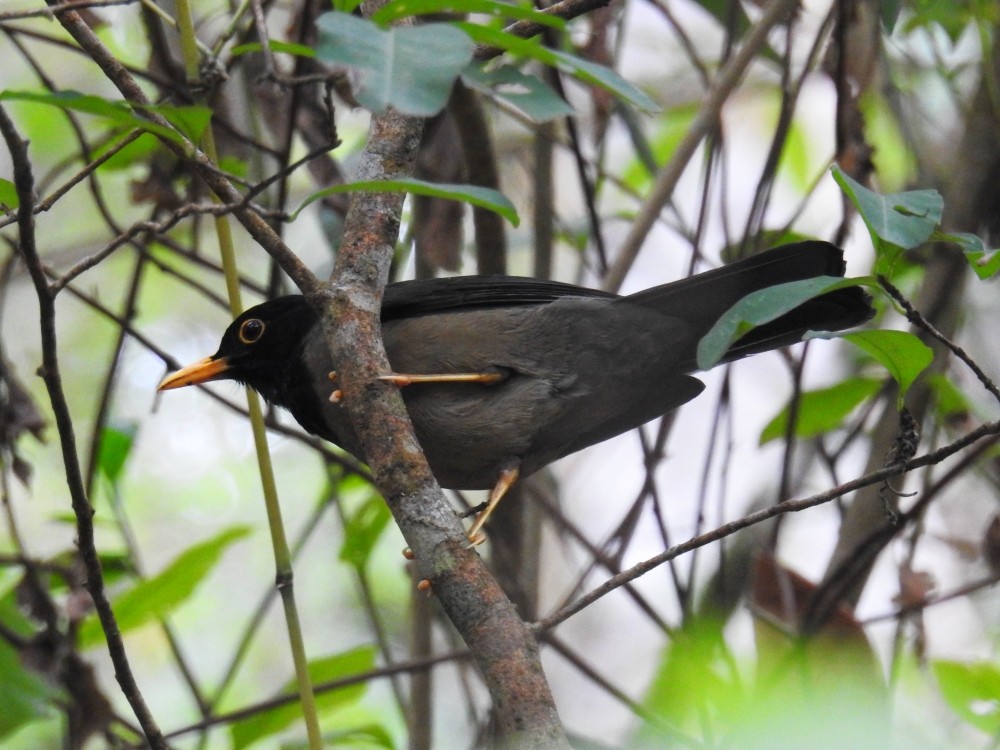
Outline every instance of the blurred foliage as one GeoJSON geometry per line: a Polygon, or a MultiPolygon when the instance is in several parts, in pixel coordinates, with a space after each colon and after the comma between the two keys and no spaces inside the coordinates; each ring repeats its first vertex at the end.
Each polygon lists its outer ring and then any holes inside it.
{"type": "MultiPolygon", "coordinates": [[[[85,457],[105,585],[148,703],[177,748],[305,747],[287,647],[275,598],[253,457],[234,387],[177,395],[157,405],[151,393],[166,369],[213,351],[227,318],[209,195],[163,144],[215,133],[223,169],[314,269],[329,266],[348,193],[370,186],[348,181],[370,111],[388,108],[430,116],[420,174],[394,188],[462,204],[447,231],[461,237],[469,207],[497,212],[511,224],[510,266],[521,274],[534,261],[516,250],[539,242],[535,205],[549,205],[556,274],[572,280],[604,272],[598,236],[613,249],[702,116],[706,90],[760,18],[758,4],[722,1],[616,4],[567,23],[528,5],[479,0],[395,0],[371,22],[352,16],[355,0],[339,0],[317,20],[300,4],[265,4],[267,35],[246,15],[217,0],[196,6],[204,80],[187,82],[174,52],[174,26],[140,5],[83,9],[87,22],[157,103],[142,108],[126,104],[52,19],[14,9],[0,16],[5,72],[0,102],[27,141],[36,181],[38,242],[53,283],[65,284],[57,301],[60,360],[76,433],[65,436],[85,457]],[[482,142],[446,107],[456,80],[474,93],[487,130],[482,142]],[[475,182],[467,148],[500,164],[499,185],[475,182]],[[539,194],[535,159],[544,148],[555,149],[556,178],[539,194]],[[514,20],[543,22],[547,34],[526,39],[508,32],[514,20]],[[433,24],[391,29],[391,20],[432,13],[433,24]]],[[[961,479],[957,497],[899,531],[885,565],[898,580],[873,587],[870,622],[839,610],[834,627],[801,633],[803,602],[819,588],[791,569],[816,577],[838,531],[820,521],[756,527],[767,543],[740,534],[647,574],[610,605],[594,604],[557,633],[572,670],[557,686],[557,702],[581,740],[631,747],[794,748],[993,747],[1000,728],[992,536],[998,483],[995,452],[922,476],[915,483],[929,496],[961,479]],[[750,580],[733,598],[748,605],[722,615],[705,599],[712,586],[750,580]],[[783,561],[763,576],[759,561],[778,551],[783,561]]],[[[872,245],[875,270],[916,298],[939,259],[963,253],[970,281],[994,279],[1000,256],[981,225],[951,227],[942,193],[957,161],[952,141],[973,117],[977,81],[995,99],[994,40],[1000,12],[992,0],[901,0],[803,9],[771,33],[687,166],[643,255],[673,276],[762,247],[814,236],[854,238],[852,260],[872,245]],[[843,97],[819,115],[801,90],[819,90],[825,107],[837,88],[843,97]],[[872,39],[876,64],[859,73],[865,39],[872,39]]],[[[891,303],[879,298],[881,329],[843,335],[859,348],[840,361],[821,360],[818,380],[799,379],[806,364],[789,356],[785,381],[766,371],[751,393],[767,395],[746,463],[764,466],[783,449],[786,474],[762,484],[737,465],[730,383],[680,440],[647,441],[645,481],[633,481],[617,466],[577,483],[604,494],[578,514],[549,502],[540,611],[546,612],[673,543],[762,507],[751,495],[800,497],[862,473],[854,455],[872,453],[879,419],[927,388],[924,451],[941,446],[997,416],[966,371],[931,352],[932,336],[901,331],[891,303]],[[667,510],[654,490],[659,465],[671,491],[667,510]],[[715,433],[704,454],[682,453],[705,434],[715,433]],[[628,486],[645,487],[631,510],[628,486]],[[609,475],[622,497],[606,497],[609,475]]],[[[437,747],[467,747],[483,740],[488,722],[480,686],[434,603],[416,602],[391,514],[363,474],[274,414],[272,447],[296,557],[295,582],[327,746],[405,747],[415,722],[434,722],[437,747]],[[428,698],[411,692],[424,674],[434,674],[428,698]],[[418,713],[422,697],[433,704],[433,717],[418,713]]],[[[122,747],[141,742],[113,676],[78,555],[58,437],[40,381],[36,305],[15,258],[17,197],[12,172],[0,176],[2,335],[0,342],[0,738],[5,748],[122,747]]],[[[705,342],[706,364],[746,330],[843,281],[827,280],[764,293],[741,303],[705,342]]],[[[243,289],[259,298],[287,291],[288,284],[259,249],[238,239],[243,289]]],[[[967,305],[971,348],[990,351],[993,307],[967,305]]],[[[407,239],[427,229],[407,212],[407,239]]],[[[989,206],[996,189],[962,197],[989,206]]],[[[849,280],[880,294],[874,275],[849,280]]]]}

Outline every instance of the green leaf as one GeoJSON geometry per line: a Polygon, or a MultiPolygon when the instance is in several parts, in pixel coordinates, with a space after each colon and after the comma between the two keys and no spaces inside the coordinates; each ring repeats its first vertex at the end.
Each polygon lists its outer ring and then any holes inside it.
{"type": "Polygon", "coordinates": [[[904,250],[914,248],[927,241],[940,222],[943,210],[943,200],[937,190],[923,190],[881,195],[862,186],[841,170],[835,164],[832,168],[832,175],[843,191],[854,204],[868,229],[880,258],[890,255],[900,248],[904,250]]]}
{"type": "MultiPolygon", "coordinates": [[[[153,154],[162,147],[160,139],[150,133],[145,133],[118,150],[101,165],[101,169],[111,171],[128,169],[137,164],[147,166],[153,154]]],[[[95,159],[101,156],[119,145],[123,136],[127,135],[132,132],[133,128],[123,128],[120,134],[107,140],[96,147],[93,153],[95,159]]]]}
{"type": "Polygon", "coordinates": [[[473,13],[502,18],[528,21],[560,30],[565,29],[566,21],[552,14],[543,13],[527,5],[518,5],[496,0],[393,0],[372,15],[371,20],[379,25],[387,25],[396,20],[412,16],[443,13],[455,13],[466,14],[473,13]]]}
{"type": "Polygon", "coordinates": [[[933,670],[944,698],[953,711],[970,725],[992,736],[1000,734],[1000,669],[994,664],[987,662],[964,663],[955,661],[940,660],[933,663],[933,670]]]}
{"type": "Polygon", "coordinates": [[[699,342],[697,354],[697,365],[700,370],[709,370],[721,361],[730,347],[739,339],[755,327],[776,319],[811,299],[836,289],[857,285],[857,280],[826,276],[784,283],[756,291],[745,297],[724,313],[707,334],[699,342]]]}
{"type": "Polygon", "coordinates": [[[355,77],[353,91],[357,101],[374,113],[380,113],[391,107],[404,114],[427,117],[438,113],[446,104],[455,80],[471,60],[474,46],[470,38],[451,24],[431,23],[423,26],[382,29],[372,22],[343,13],[326,13],[318,19],[319,37],[316,48],[317,56],[325,62],[350,68],[355,77]]]}
{"type": "Polygon", "coordinates": [[[572,115],[574,110],[553,88],[536,76],[524,74],[516,68],[507,65],[488,71],[475,63],[467,67],[462,75],[463,82],[470,87],[494,99],[504,103],[536,123],[544,122],[572,115]]]}
{"type": "Polygon", "coordinates": [[[339,559],[359,569],[365,566],[375,545],[389,522],[391,515],[385,502],[379,494],[372,492],[366,500],[359,506],[355,512],[347,517],[344,527],[344,540],[340,550],[339,559]]]}
{"type": "MultiPolygon", "coordinates": [[[[860,404],[877,393],[881,387],[881,380],[869,378],[852,378],[827,388],[805,392],[800,395],[796,414],[795,435],[800,438],[807,439],[830,431],[840,426],[845,418],[860,404]]],[[[762,431],[759,441],[760,445],[786,436],[790,406],[786,406],[779,414],[774,417],[762,431]]]]}
{"type": "Polygon", "coordinates": [[[347,745],[358,745],[369,748],[374,747],[392,749],[396,747],[392,736],[385,727],[375,724],[368,724],[348,729],[324,734],[324,741],[328,747],[341,747],[347,745]]]}
{"type": "Polygon", "coordinates": [[[493,189],[477,186],[433,183],[413,178],[402,178],[395,180],[383,180],[361,181],[330,187],[309,195],[292,215],[293,221],[306,206],[328,195],[347,192],[404,192],[461,201],[492,211],[504,217],[516,227],[519,223],[519,218],[515,208],[505,196],[493,189]]]}
{"type": "Polygon", "coordinates": [[[16,650],[4,639],[0,639],[0,696],[3,696],[3,708],[0,712],[0,738],[7,736],[29,722],[52,714],[52,702],[60,693],[56,690],[48,686],[41,678],[24,667],[16,650]]]}
{"type": "Polygon", "coordinates": [[[814,164],[813,158],[817,151],[811,137],[812,131],[808,124],[796,118],[790,123],[785,143],[781,151],[779,167],[780,175],[789,180],[790,184],[802,195],[808,194],[814,180],[816,172],[823,167],[814,164]]]}
{"type": "Polygon", "coordinates": [[[964,418],[975,411],[973,403],[965,393],[947,377],[937,372],[928,376],[928,383],[935,395],[935,410],[939,417],[943,419],[964,418]]]}
{"type": "MultiPolygon", "coordinates": [[[[156,619],[164,617],[186,601],[219,561],[225,549],[234,542],[250,533],[251,528],[246,526],[236,526],[225,530],[214,537],[191,547],[183,552],[169,565],[157,575],[140,583],[114,600],[113,607],[120,631],[126,633],[156,619]]],[[[82,625],[79,632],[80,647],[85,648],[98,644],[104,635],[96,616],[90,616],[82,625]]]]}
{"type": "Polygon", "coordinates": [[[626,168],[622,176],[624,183],[637,193],[644,193],[649,189],[656,175],[658,165],[667,163],[676,151],[677,147],[691,127],[692,122],[697,115],[699,107],[697,103],[680,105],[671,108],[665,115],[658,118],[657,129],[651,139],[652,154],[645,154],[638,149],[636,157],[626,168]]]}
{"type": "Polygon", "coordinates": [[[728,0],[698,0],[697,5],[713,16],[722,28],[729,29],[734,38],[741,38],[752,24],[742,4],[734,5],[728,0]]]}
{"type": "Polygon", "coordinates": [[[642,705],[654,720],[641,727],[638,734],[625,745],[650,748],[667,746],[660,732],[660,725],[664,724],[677,728],[687,727],[706,715],[731,717],[746,698],[732,667],[733,656],[727,648],[720,623],[710,618],[693,618],[674,633],[663,654],[642,701],[642,705]]]}
{"type": "MultiPolygon", "coordinates": [[[[269,48],[271,52],[278,53],[283,53],[308,58],[315,58],[316,52],[310,47],[306,45],[276,40],[269,40],[269,48]]],[[[251,42],[234,46],[230,53],[234,57],[253,52],[259,52],[263,50],[263,45],[259,42],[251,42]]]]}
{"type": "Polygon", "coordinates": [[[222,156],[219,161],[219,168],[228,174],[241,178],[246,179],[250,173],[248,161],[234,156],[231,155],[227,156],[222,156]]]}
{"type": "MultiPolygon", "coordinates": [[[[37,634],[36,624],[23,612],[18,602],[20,588],[24,582],[24,572],[17,572],[11,567],[4,571],[0,571],[0,624],[8,635],[28,639],[37,634]]],[[[52,579],[59,580],[54,575],[52,579]]]]}
{"type": "MultiPolygon", "coordinates": [[[[211,121],[212,113],[211,108],[200,106],[175,106],[163,104],[159,105],[136,105],[144,111],[159,114],[194,143],[199,143],[204,132],[211,121]]],[[[142,120],[144,129],[148,129],[149,121],[142,120]]]]}
{"type": "Polygon", "coordinates": [[[98,457],[98,467],[102,474],[113,484],[117,482],[120,477],[134,444],[134,440],[138,427],[138,422],[129,422],[114,426],[108,426],[101,432],[98,457]]]}
{"type": "Polygon", "coordinates": [[[19,198],[15,184],[11,181],[6,179],[0,178],[0,208],[15,210],[19,207],[19,198]]]}
{"type": "Polygon", "coordinates": [[[891,190],[899,189],[912,182],[917,176],[916,159],[901,128],[899,120],[893,108],[878,89],[869,89],[860,97],[859,104],[864,119],[866,140],[875,148],[871,158],[875,165],[880,185],[891,190]]]}
{"type": "Polygon", "coordinates": [[[134,115],[129,107],[123,102],[118,101],[114,102],[97,96],[83,94],[72,90],[50,92],[8,91],[0,92],[0,100],[12,100],[32,102],[99,116],[119,122],[131,119],[134,115]]]}
{"type": "Polygon", "coordinates": [[[880,14],[880,19],[887,35],[892,33],[900,13],[902,5],[902,0],[883,0],[880,4],[881,9],[880,14]]]}
{"type": "Polygon", "coordinates": [[[934,237],[937,240],[954,243],[959,245],[966,257],[968,264],[980,279],[988,279],[995,275],[1000,268],[1000,249],[988,249],[982,239],[974,234],[966,233],[949,233],[935,232],[934,237]]]}
{"type": "Polygon", "coordinates": [[[935,35],[944,32],[953,44],[967,31],[970,25],[978,23],[995,23],[996,4],[990,1],[982,2],[927,0],[916,0],[908,4],[908,13],[903,27],[905,32],[910,33],[916,29],[923,28],[935,35]]]}
{"type": "MultiPolygon", "coordinates": [[[[272,736],[301,720],[302,712],[298,703],[290,703],[252,716],[234,723],[230,729],[231,739],[234,750],[240,750],[261,739],[272,736]]],[[[321,683],[364,674],[372,670],[375,664],[376,649],[372,646],[362,646],[342,653],[310,662],[308,671],[314,685],[321,683]]],[[[327,714],[358,701],[367,690],[367,683],[359,682],[344,688],[318,693],[316,697],[317,710],[327,714]]],[[[289,681],[277,695],[297,694],[297,684],[289,681]]]]}
{"type": "Polygon", "coordinates": [[[463,30],[478,43],[503,49],[511,53],[533,59],[568,73],[585,83],[606,89],[620,99],[631,105],[648,112],[658,112],[660,107],[649,96],[632,84],[626,81],[613,70],[562,51],[552,49],[532,40],[527,40],[503,31],[467,22],[456,22],[455,25],[463,30]]]}
{"type": "MultiPolygon", "coordinates": [[[[117,125],[143,130],[182,145],[185,140],[177,130],[154,123],[136,114],[128,103],[121,101],[111,101],[103,98],[74,91],[45,92],[3,91],[0,95],[0,100],[16,100],[38,103],[97,116],[117,125]]],[[[206,107],[197,106],[143,105],[142,110],[159,113],[191,140],[197,141],[211,117],[211,110],[206,107]]]]}
{"type": "Polygon", "coordinates": [[[929,365],[933,359],[933,351],[912,333],[892,330],[864,330],[838,336],[856,345],[884,366],[899,386],[898,406],[902,408],[905,396],[909,388],[915,380],[929,365]]]}

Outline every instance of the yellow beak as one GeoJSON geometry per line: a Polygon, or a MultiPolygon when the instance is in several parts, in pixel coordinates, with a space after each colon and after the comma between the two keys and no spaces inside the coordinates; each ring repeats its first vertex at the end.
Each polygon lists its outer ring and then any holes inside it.
{"type": "Polygon", "coordinates": [[[217,358],[207,357],[167,376],[159,385],[157,390],[161,391],[183,387],[207,382],[221,378],[229,368],[229,362],[224,358],[217,358]]]}

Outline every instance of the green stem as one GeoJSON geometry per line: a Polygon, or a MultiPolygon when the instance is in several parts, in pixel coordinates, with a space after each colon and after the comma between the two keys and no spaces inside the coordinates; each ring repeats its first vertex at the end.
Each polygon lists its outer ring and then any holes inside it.
{"type": "MultiPolygon", "coordinates": [[[[299,616],[295,605],[291,557],[281,513],[271,459],[266,439],[263,414],[258,397],[253,390],[247,387],[246,394],[276,566],[276,582],[282,598],[287,628],[310,750],[323,750],[313,688],[308,672],[308,665],[299,616]]],[[[231,227],[226,216],[217,216],[215,223],[231,311],[236,317],[242,310],[239,279],[231,227]]],[[[198,49],[189,0],[179,0],[177,7],[178,24],[186,74],[189,81],[197,80],[199,67],[198,49]]],[[[219,163],[212,127],[208,127],[204,134],[202,148],[212,162],[219,163]]]]}

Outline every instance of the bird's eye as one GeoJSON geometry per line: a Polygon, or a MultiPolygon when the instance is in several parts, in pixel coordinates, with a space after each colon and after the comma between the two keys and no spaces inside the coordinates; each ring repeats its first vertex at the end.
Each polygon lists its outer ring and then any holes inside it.
{"type": "Polygon", "coordinates": [[[259,340],[265,329],[265,324],[260,319],[249,319],[242,323],[239,330],[239,337],[241,342],[245,344],[252,344],[259,340]]]}

